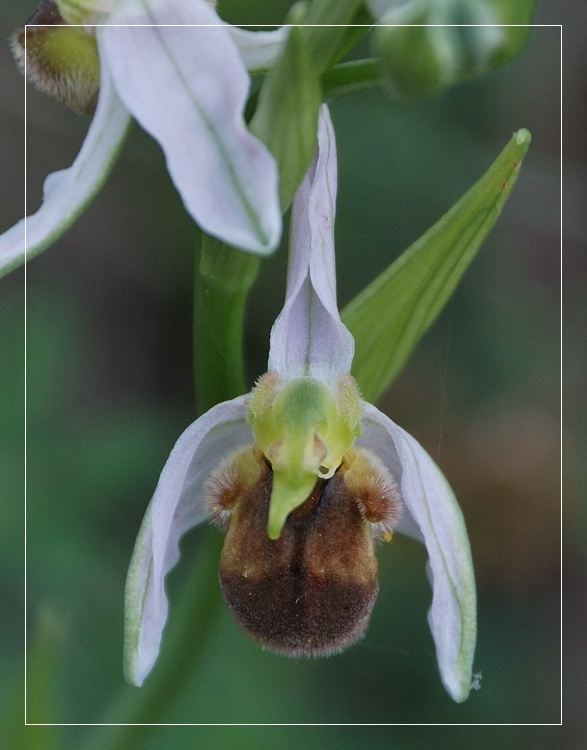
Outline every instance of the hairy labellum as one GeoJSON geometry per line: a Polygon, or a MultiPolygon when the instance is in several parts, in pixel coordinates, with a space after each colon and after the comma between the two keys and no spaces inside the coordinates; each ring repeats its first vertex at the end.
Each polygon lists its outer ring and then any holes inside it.
{"type": "Polygon", "coordinates": [[[394,484],[389,476],[375,486],[371,478],[364,493],[357,493],[346,477],[350,467],[346,461],[331,479],[318,479],[308,499],[290,514],[278,539],[269,539],[267,532],[267,521],[273,478],[271,467],[266,460],[247,451],[229,459],[215,474],[209,484],[208,503],[214,520],[221,526],[229,526],[221,557],[219,579],[225,600],[237,622],[251,636],[273,651],[293,656],[320,656],[338,652],[360,639],[365,633],[378,591],[377,562],[373,552],[377,528],[364,516],[368,507],[376,522],[397,517],[398,502],[394,484]],[[378,493],[378,500],[371,498],[372,490],[378,493]]]}

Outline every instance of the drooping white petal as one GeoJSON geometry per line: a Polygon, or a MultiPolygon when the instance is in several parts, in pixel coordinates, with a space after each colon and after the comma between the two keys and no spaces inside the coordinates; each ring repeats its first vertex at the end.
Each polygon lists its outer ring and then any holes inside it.
{"type": "Polygon", "coordinates": [[[179,540],[184,533],[203,521],[207,516],[204,500],[204,484],[211,471],[230,453],[253,442],[251,428],[246,422],[245,397],[239,397],[231,401],[220,404],[211,409],[185,430],[176,443],[163,469],[155,492],[144,518],[136,543],[128,573],[125,597],[125,628],[124,661],[125,677],[129,683],[140,686],[150,671],[158,655],[162,633],[167,618],[168,606],[164,585],[166,575],[179,561],[179,540]]]}
{"type": "Polygon", "coordinates": [[[318,129],[318,146],[307,174],[295,197],[292,212],[288,275],[285,305],[272,328],[268,369],[279,373],[283,378],[291,379],[307,375],[333,383],[341,374],[349,373],[354,350],[353,338],[340,319],[336,299],[336,283],[334,241],[334,226],[337,179],[336,147],[333,127],[327,106],[321,105],[318,129]]]}
{"type": "Polygon", "coordinates": [[[285,26],[269,31],[253,31],[226,24],[226,28],[239,49],[240,54],[247,69],[251,72],[262,71],[271,67],[281,52],[289,32],[289,27],[285,26]]]}
{"type": "Polygon", "coordinates": [[[205,231],[232,245],[259,254],[266,254],[276,247],[281,235],[281,213],[279,204],[277,164],[267,148],[247,130],[243,115],[250,81],[235,43],[214,11],[202,0],[125,0],[108,19],[109,26],[100,27],[97,31],[101,55],[108,62],[119,94],[135,118],[160,144],[165,154],[168,171],[190,214],[205,231]],[[145,24],[141,26],[126,26],[122,24],[145,24]]]}
{"type": "Polygon", "coordinates": [[[45,180],[42,205],[36,213],[22,220],[0,236],[0,277],[8,272],[43,251],[53,243],[70,227],[101,187],[109,174],[125,136],[130,120],[129,114],[115,92],[108,68],[102,65],[99,96],[96,111],[81,149],[71,167],[50,174],[45,180]]]}
{"type": "Polygon", "coordinates": [[[429,572],[433,589],[432,605],[429,614],[429,622],[435,643],[441,678],[449,694],[458,702],[465,700],[469,694],[472,678],[472,666],[476,637],[476,590],[469,543],[463,517],[453,492],[438,467],[417,441],[372,405],[364,404],[363,442],[376,452],[391,469],[400,464],[401,494],[409,515],[419,528],[429,555],[429,572]]]}

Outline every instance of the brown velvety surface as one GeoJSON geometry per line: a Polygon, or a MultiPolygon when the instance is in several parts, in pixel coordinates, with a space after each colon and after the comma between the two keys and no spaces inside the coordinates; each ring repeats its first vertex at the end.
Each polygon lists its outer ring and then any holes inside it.
{"type": "Polygon", "coordinates": [[[325,655],[338,651],[359,639],[365,631],[378,591],[377,568],[370,528],[361,516],[356,500],[347,488],[342,470],[329,480],[318,480],[314,490],[306,502],[289,516],[279,540],[268,539],[266,528],[272,477],[271,469],[265,466],[259,481],[245,492],[231,521],[220,561],[220,583],[228,606],[243,629],[270,649],[295,656],[325,655]]]}

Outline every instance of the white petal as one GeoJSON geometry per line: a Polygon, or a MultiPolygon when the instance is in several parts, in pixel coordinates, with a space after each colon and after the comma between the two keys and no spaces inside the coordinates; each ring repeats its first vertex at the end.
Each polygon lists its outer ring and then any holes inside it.
{"type": "Polygon", "coordinates": [[[308,172],[297,193],[292,210],[291,230],[286,299],[284,307],[272,328],[268,369],[289,379],[307,375],[327,381],[335,381],[340,374],[349,373],[354,350],[354,342],[350,333],[341,321],[337,307],[334,241],[333,237],[337,180],[336,147],[334,133],[327,106],[321,105],[318,130],[318,147],[308,172]]]}
{"type": "Polygon", "coordinates": [[[150,671],[158,656],[163,629],[167,618],[168,606],[164,584],[166,575],[179,561],[179,540],[184,533],[207,518],[204,500],[204,484],[210,473],[228,454],[253,441],[250,427],[246,422],[245,396],[215,406],[185,430],[176,443],[163,469],[154,495],[145,515],[136,543],[128,573],[125,598],[125,629],[124,660],[125,675],[128,682],[140,686],[150,671]]]}
{"type": "Polygon", "coordinates": [[[429,556],[429,569],[433,591],[432,605],[429,614],[429,622],[435,643],[441,677],[448,692],[458,702],[465,700],[469,694],[472,678],[472,666],[476,637],[476,590],[469,543],[463,517],[453,492],[437,466],[416,440],[373,406],[365,403],[364,432],[363,441],[394,469],[399,458],[401,468],[401,494],[409,514],[421,531],[429,556]]]}
{"type": "Polygon", "coordinates": [[[271,31],[252,31],[227,24],[227,29],[239,49],[240,54],[247,69],[252,72],[265,70],[272,66],[282,50],[289,32],[289,27],[285,26],[271,31]]]}
{"type": "Polygon", "coordinates": [[[0,236],[0,277],[4,274],[43,251],[59,238],[72,224],[102,186],[112,167],[126,133],[130,119],[127,111],[115,92],[107,67],[102,66],[99,98],[96,111],[81,149],[71,167],[50,174],[45,181],[41,208],[34,214],[22,220],[0,236]]]}
{"type": "Polygon", "coordinates": [[[97,29],[102,55],[108,60],[119,95],[137,120],[163,147],[170,175],[189,213],[205,231],[234,246],[261,254],[269,253],[279,242],[281,231],[277,164],[267,148],[247,130],[243,114],[249,87],[249,79],[235,43],[214,11],[202,0],[128,0],[119,6],[109,18],[110,25],[97,29]],[[143,26],[119,26],[115,24],[148,24],[143,26]],[[197,24],[215,24],[206,28],[197,24]]]}

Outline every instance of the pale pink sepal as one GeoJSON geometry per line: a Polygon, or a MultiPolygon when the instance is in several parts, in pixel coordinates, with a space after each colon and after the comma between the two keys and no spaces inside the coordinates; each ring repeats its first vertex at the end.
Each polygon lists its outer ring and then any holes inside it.
{"type": "Polygon", "coordinates": [[[115,92],[107,65],[101,67],[100,91],[96,111],[81,149],[71,167],[49,174],[44,183],[42,205],[36,213],[23,219],[0,236],[0,277],[40,253],[57,240],[74,222],[102,186],[110,172],[126,134],[130,120],[129,114],[115,92]]]}
{"type": "Polygon", "coordinates": [[[350,333],[341,321],[337,306],[334,240],[334,226],[337,176],[336,147],[333,127],[326,104],[321,106],[318,127],[318,146],[311,166],[295,197],[292,212],[289,261],[285,304],[271,331],[269,363],[268,370],[277,372],[284,380],[308,376],[334,383],[340,375],[349,373],[354,351],[354,342],[350,333]]]}
{"type": "Polygon", "coordinates": [[[371,404],[364,404],[363,434],[362,442],[377,453],[400,481],[401,495],[409,516],[397,529],[412,534],[414,524],[418,527],[429,556],[429,574],[433,591],[433,598],[428,618],[435,645],[441,678],[449,694],[458,702],[465,701],[470,691],[472,680],[472,666],[476,637],[476,590],[469,542],[462,514],[454,494],[439,468],[417,441],[371,404]]]}
{"type": "Polygon", "coordinates": [[[243,114],[249,88],[249,77],[234,40],[214,11],[202,0],[131,0],[120,4],[108,18],[109,25],[97,28],[101,56],[110,67],[119,96],[142,127],[158,141],[164,152],[169,173],[189,213],[206,232],[234,246],[259,254],[268,254],[278,245],[281,232],[281,214],[279,202],[277,165],[269,150],[247,130],[243,114]]]}
{"type": "Polygon", "coordinates": [[[207,518],[204,500],[204,485],[211,472],[227,455],[253,442],[251,429],[246,420],[246,399],[242,396],[214,407],[194,422],[178,439],[163,469],[155,492],[141,526],[128,572],[125,597],[124,671],[127,682],[140,686],[156,661],[168,611],[168,603],[165,591],[165,577],[179,560],[179,541],[183,534],[207,518]]]}

